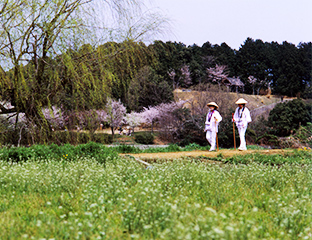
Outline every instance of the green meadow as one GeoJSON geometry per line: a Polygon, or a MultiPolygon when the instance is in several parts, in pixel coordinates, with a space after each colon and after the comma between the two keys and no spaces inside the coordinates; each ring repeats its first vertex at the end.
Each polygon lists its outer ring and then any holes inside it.
{"type": "Polygon", "coordinates": [[[52,157],[29,158],[23,161],[13,161],[4,157],[3,151],[0,156],[0,239],[150,239],[312,239],[312,172],[311,165],[312,153],[308,151],[294,151],[288,156],[244,156],[240,162],[239,157],[228,159],[217,158],[221,164],[213,164],[192,159],[153,163],[151,168],[145,168],[134,160],[102,154],[105,160],[90,155],[78,156],[69,160],[65,153],[59,158],[52,157]],[[255,161],[260,158],[267,158],[267,161],[255,161]]]}

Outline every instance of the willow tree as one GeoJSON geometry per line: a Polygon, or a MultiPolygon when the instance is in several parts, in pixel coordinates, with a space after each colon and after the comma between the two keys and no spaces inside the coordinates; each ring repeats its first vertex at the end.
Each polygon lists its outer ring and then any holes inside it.
{"type": "MultiPolygon", "coordinates": [[[[72,99],[77,99],[78,108],[92,107],[95,102],[104,104],[109,91],[109,87],[115,77],[110,68],[100,69],[98,74],[94,74],[98,58],[92,58],[93,48],[82,48],[83,44],[89,43],[93,45],[110,40],[121,41],[125,40],[140,41],[145,34],[161,29],[165,21],[158,18],[147,18],[141,17],[140,21],[133,23],[134,15],[139,13],[140,6],[137,0],[56,0],[51,1],[37,0],[5,0],[0,3],[0,22],[2,30],[0,34],[0,64],[5,71],[1,71],[0,78],[1,99],[0,114],[7,113],[24,113],[28,121],[42,133],[49,135],[49,125],[42,112],[42,107],[66,104],[60,101],[65,94],[72,99]],[[105,25],[103,15],[110,15],[108,22],[115,23],[110,27],[105,25]],[[12,107],[8,109],[2,101],[9,101],[12,107]]],[[[105,58],[114,57],[121,52],[116,51],[105,58]]],[[[70,107],[74,108],[75,101],[72,101],[70,107]]],[[[123,52],[128,50],[123,48],[123,52]]]]}

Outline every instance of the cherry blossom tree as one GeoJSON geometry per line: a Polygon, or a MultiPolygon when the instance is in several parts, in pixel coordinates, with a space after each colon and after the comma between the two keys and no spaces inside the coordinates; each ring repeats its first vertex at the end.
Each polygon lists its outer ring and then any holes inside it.
{"type": "Polygon", "coordinates": [[[178,75],[174,69],[171,69],[168,73],[169,76],[172,81],[173,85],[173,89],[179,88],[182,84],[183,87],[187,87],[191,85],[192,83],[191,75],[190,70],[188,65],[184,64],[178,72],[178,75]]]}
{"type": "Polygon", "coordinates": [[[171,135],[171,136],[175,134],[175,133],[179,127],[179,122],[178,115],[174,113],[176,113],[179,109],[182,109],[185,102],[185,101],[180,100],[182,101],[177,102],[165,103],[163,103],[157,106],[156,107],[158,111],[158,122],[161,127],[161,130],[163,134],[167,136],[171,135]]]}
{"type": "Polygon", "coordinates": [[[227,78],[227,79],[231,86],[235,86],[236,92],[237,94],[238,90],[238,87],[244,87],[244,83],[241,81],[239,77],[233,77],[231,78],[227,78]]]}
{"type": "Polygon", "coordinates": [[[178,87],[178,83],[175,82],[176,77],[176,73],[174,69],[171,69],[168,73],[169,76],[172,81],[173,85],[173,89],[176,89],[178,87]]]}
{"type": "Polygon", "coordinates": [[[47,120],[50,124],[52,128],[52,129],[56,130],[57,129],[64,129],[65,123],[64,115],[61,109],[55,106],[50,107],[52,108],[45,108],[42,110],[43,114],[47,120]]]}
{"type": "Polygon", "coordinates": [[[126,107],[122,104],[120,100],[116,101],[112,99],[109,98],[106,105],[105,109],[106,109],[107,116],[105,120],[107,121],[111,128],[112,132],[112,136],[114,136],[114,129],[115,129],[122,124],[122,122],[126,113],[126,107]]]}
{"type": "Polygon", "coordinates": [[[142,118],[143,122],[151,126],[151,130],[153,134],[153,127],[157,120],[159,116],[159,111],[157,106],[152,107],[150,106],[147,108],[144,107],[144,109],[141,113],[142,118]]]}
{"type": "Polygon", "coordinates": [[[253,93],[252,93],[254,96],[255,92],[255,85],[257,81],[257,78],[253,77],[255,76],[250,75],[248,78],[248,82],[252,85],[253,93]]]}
{"type": "Polygon", "coordinates": [[[131,127],[132,131],[133,132],[134,132],[134,128],[140,125],[143,121],[143,119],[142,114],[132,111],[131,113],[126,114],[125,118],[124,119],[124,123],[128,124],[131,127]]]}
{"type": "Polygon", "coordinates": [[[221,84],[227,79],[228,75],[227,70],[227,66],[223,65],[219,65],[217,63],[215,67],[213,67],[207,68],[207,73],[209,81],[210,79],[213,82],[217,82],[219,86],[219,89],[221,89],[221,84]]]}
{"type": "Polygon", "coordinates": [[[182,66],[181,71],[181,81],[182,81],[184,86],[187,87],[189,87],[192,83],[191,75],[190,71],[189,66],[185,64],[185,65],[182,66]]]}

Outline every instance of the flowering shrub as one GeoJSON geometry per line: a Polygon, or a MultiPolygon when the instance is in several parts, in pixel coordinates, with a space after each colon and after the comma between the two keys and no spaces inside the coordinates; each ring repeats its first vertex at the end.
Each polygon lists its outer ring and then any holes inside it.
{"type": "Polygon", "coordinates": [[[123,122],[131,127],[134,132],[134,128],[138,126],[143,122],[144,122],[144,120],[142,116],[142,114],[135,112],[131,111],[133,112],[126,114],[125,118],[124,116],[124,120],[123,122]]]}
{"type": "Polygon", "coordinates": [[[45,108],[42,110],[44,115],[46,119],[55,130],[59,129],[63,129],[65,128],[65,124],[64,113],[62,113],[61,109],[54,106],[52,106],[51,109],[47,108],[45,108]]]}
{"type": "Polygon", "coordinates": [[[126,109],[124,105],[122,104],[120,100],[116,101],[112,99],[108,99],[108,101],[105,108],[106,110],[107,115],[105,119],[105,120],[110,126],[112,131],[112,135],[114,135],[114,129],[122,125],[122,123],[126,113],[126,109]]]}

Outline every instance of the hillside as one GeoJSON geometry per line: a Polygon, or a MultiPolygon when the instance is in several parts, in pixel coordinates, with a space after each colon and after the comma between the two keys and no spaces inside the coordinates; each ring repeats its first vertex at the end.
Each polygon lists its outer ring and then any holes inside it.
{"type": "MultiPolygon", "coordinates": [[[[192,108],[197,105],[197,107],[204,107],[208,102],[215,101],[219,106],[221,112],[230,109],[234,109],[237,107],[235,103],[236,99],[243,98],[249,102],[246,106],[251,110],[251,114],[254,119],[261,115],[267,118],[269,113],[274,107],[277,103],[281,102],[281,98],[277,96],[271,95],[252,95],[239,93],[227,92],[212,92],[200,91],[186,90],[176,89],[174,92],[175,101],[183,100],[186,101],[185,107],[192,108]]],[[[284,98],[283,101],[292,100],[294,98],[284,98]]]]}

